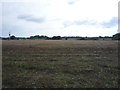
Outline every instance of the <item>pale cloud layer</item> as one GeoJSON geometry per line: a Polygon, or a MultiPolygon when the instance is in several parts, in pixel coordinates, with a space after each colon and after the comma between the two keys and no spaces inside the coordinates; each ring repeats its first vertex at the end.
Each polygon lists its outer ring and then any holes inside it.
{"type": "Polygon", "coordinates": [[[0,12],[0,14],[2,17],[2,36],[8,36],[9,31],[10,32],[16,36],[23,36],[40,35],[55,36],[53,35],[70,36],[110,36],[118,32],[118,1],[120,0],[28,0],[30,1],[26,0],[16,0],[16,2],[13,1],[15,0],[2,0],[2,7],[3,13],[1,14],[0,12]]]}
{"type": "Polygon", "coordinates": [[[44,22],[44,18],[42,17],[37,17],[39,18],[35,17],[34,17],[30,15],[21,15],[16,18],[23,20],[30,22],[29,21],[33,22],[40,23],[44,22]]]}

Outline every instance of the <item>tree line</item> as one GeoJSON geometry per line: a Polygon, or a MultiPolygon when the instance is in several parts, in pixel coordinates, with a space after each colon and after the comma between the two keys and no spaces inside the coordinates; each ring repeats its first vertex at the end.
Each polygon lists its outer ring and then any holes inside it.
{"type": "Polygon", "coordinates": [[[112,36],[113,37],[107,36],[103,36],[105,37],[100,36],[96,37],[89,37],[85,36],[87,37],[73,36],[66,36],[62,37],[60,36],[56,36],[50,37],[42,35],[41,36],[39,35],[32,36],[25,38],[27,37],[17,37],[13,35],[9,37],[5,38],[1,38],[1,39],[6,40],[27,40],[25,39],[30,40],[37,40],[35,39],[42,40],[67,40],[71,39],[76,40],[107,40],[107,39],[111,40],[109,39],[114,40],[120,40],[120,33],[118,33],[112,36]]]}

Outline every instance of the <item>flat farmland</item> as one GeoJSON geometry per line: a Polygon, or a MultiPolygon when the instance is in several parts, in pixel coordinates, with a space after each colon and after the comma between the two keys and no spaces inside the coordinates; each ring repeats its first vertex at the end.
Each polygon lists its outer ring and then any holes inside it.
{"type": "Polygon", "coordinates": [[[118,70],[119,72],[118,65],[118,41],[108,40],[3,40],[2,43],[2,87],[5,88],[116,88],[119,86],[118,83],[118,70]]]}

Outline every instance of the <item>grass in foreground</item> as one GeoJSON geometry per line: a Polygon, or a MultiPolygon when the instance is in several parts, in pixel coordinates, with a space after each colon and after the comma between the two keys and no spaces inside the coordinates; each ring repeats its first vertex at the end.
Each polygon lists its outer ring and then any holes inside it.
{"type": "Polygon", "coordinates": [[[117,45],[117,41],[80,41],[70,40],[64,41],[65,40],[56,41],[58,40],[51,41],[53,40],[39,40],[26,40],[28,41],[20,40],[6,41],[8,40],[4,41],[3,42],[3,55],[2,59],[3,75],[3,88],[23,88],[27,87],[36,88],[57,88],[61,87],[66,88],[105,88],[117,88],[118,86],[118,58],[117,45]]]}

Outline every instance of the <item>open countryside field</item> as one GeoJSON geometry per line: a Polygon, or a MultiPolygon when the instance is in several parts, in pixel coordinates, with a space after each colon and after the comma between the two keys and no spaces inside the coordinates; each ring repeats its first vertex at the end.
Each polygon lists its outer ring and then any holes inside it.
{"type": "Polygon", "coordinates": [[[5,88],[23,88],[27,87],[34,88],[72,88],[106,88],[117,88],[118,86],[118,70],[119,72],[118,65],[118,41],[108,40],[56,40],[3,40],[2,53],[3,54],[2,61],[2,87],[5,88]]]}

